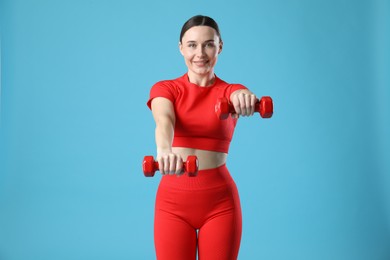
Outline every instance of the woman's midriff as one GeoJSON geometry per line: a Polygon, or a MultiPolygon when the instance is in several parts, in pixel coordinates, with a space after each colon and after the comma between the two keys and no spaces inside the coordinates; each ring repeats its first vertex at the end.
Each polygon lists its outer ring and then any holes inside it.
{"type": "Polygon", "coordinates": [[[218,152],[212,151],[202,150],[190,148],[180,147],[173,147],[172,149],[174,153],[180,154],[183,160],[185,161],[189,155],[193,155],[197,156],[199,163],[199,170],[211,169],[216,168],[226,163],[227,155],[227,153],[218,152]]]}

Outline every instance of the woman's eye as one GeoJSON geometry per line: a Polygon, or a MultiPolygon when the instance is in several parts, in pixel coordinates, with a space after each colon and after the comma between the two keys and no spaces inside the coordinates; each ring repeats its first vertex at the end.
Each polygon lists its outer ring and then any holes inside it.
{"type": "Polygon", "coordinates": [[[189,44],[188,47],[193,48],[197,47],[196,46],[196,44],[189,44]]]}
{"type": "Polygon", "coordinates": [[[208,43],[207,42],[206,47],[211,48],[215,47],[215,44],[213,43],[208,43]]]}

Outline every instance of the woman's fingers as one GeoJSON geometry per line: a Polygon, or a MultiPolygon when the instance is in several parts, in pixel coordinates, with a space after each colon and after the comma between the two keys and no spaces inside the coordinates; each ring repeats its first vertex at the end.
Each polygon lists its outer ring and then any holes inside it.
{"type": "Polygon", "coordinates": [[[248,116],[250,116],[254,114],[255,110],[255,106],[257,99],[255,95],[253,94],[241,93],[237,93],[239,94],[235,95],[232,101],[235,110],[237,115],[248,116]]]}
{"type": "Polygon", "coordinates": [[[162,175],[169,174],[171,175],[176,174],[181,174],[182,172],[183,167],[183,163],[181,158],[180,155],[172,153],[167,153],[169,154],[164,154],[160,156],[158,156],[157,160],[159,164],[159,169],[162,175]]]}
{"type": "Polygon", "coordinates": [[[165,164],[164,165],[164,160],[163,156],[157,156],[157,160],[159,168],[160,173],[163,175],[165,174],[164,170],[165,164]]]}
{"type": "Polygon", "coordinates": [[[176,158],[175,154],[169,154],[168,157],[169,166],[166,166],[166,167],[168,170],[168,174],[172,175],[173,174],[175,173],[176,169],[176,158]]]}
{"type": "Polygon", "coordinates": [[[239,93],[238,99],[239,97],[240,109],[240,115],[244,116],[248,115],[245,113],[247,113],[246,98],[247,95],[243,93],[241,93],[240,95],[239,93]]]}
{"type": "Polygon", "coordinates": [[[176,162],[176,170],[175,174],[178,175],[182,175],[184,172],[183,166],[183,162],[181,158],[179,158],[176,162]]]}
{"type": "Polygon", "coordinates": [[[253,115],[255,111],[255,105],[257,101],[257,99],[256,95],[252,94],[250,96],[250,104],[251,108],[250,115],[253,115]]]}

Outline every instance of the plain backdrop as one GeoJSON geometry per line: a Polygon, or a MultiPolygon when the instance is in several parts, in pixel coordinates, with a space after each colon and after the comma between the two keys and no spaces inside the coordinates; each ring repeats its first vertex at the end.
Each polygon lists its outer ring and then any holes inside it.
{"type": "Polygon", "coordinates": [[[243,212],[243,233],[239,259],[294,260],[389,260],[390,253],[390,0],[255,0],[251,1],[215,0],[150,0],[136,1],[114,0],[86,0],[48,1],[0,0],[1,57],[0,226],[0,260],[88,260],[155,259],[153,240],[153,219],[155,194],[161,175],[145,179],[140,166],[144,155],[155,155],[153,118],[146,104],[151,86],[159,80],[179,77],[187,71],[178,49],[179,33],[184,22],[193,15],[202,14],[212,16],[220,25],[224,46],[216,68],[216,74],[227,82],[244,84],[259,96],[271,95],[276,109],[273,118],[265,121],[256,115],[250,118],[240,118],[230,150],[227,165],[238,186],[243,212]]]}

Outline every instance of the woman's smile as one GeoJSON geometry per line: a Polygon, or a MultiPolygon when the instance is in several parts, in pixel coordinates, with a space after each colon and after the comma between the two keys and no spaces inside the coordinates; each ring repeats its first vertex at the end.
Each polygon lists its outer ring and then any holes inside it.
{"type": "Polygon", "coordinates": [[[207,65],[208,61],[204,60],[200,60],[202,61],[193,61],[194,64],[199,67],[203,67],[207,65]]]}

